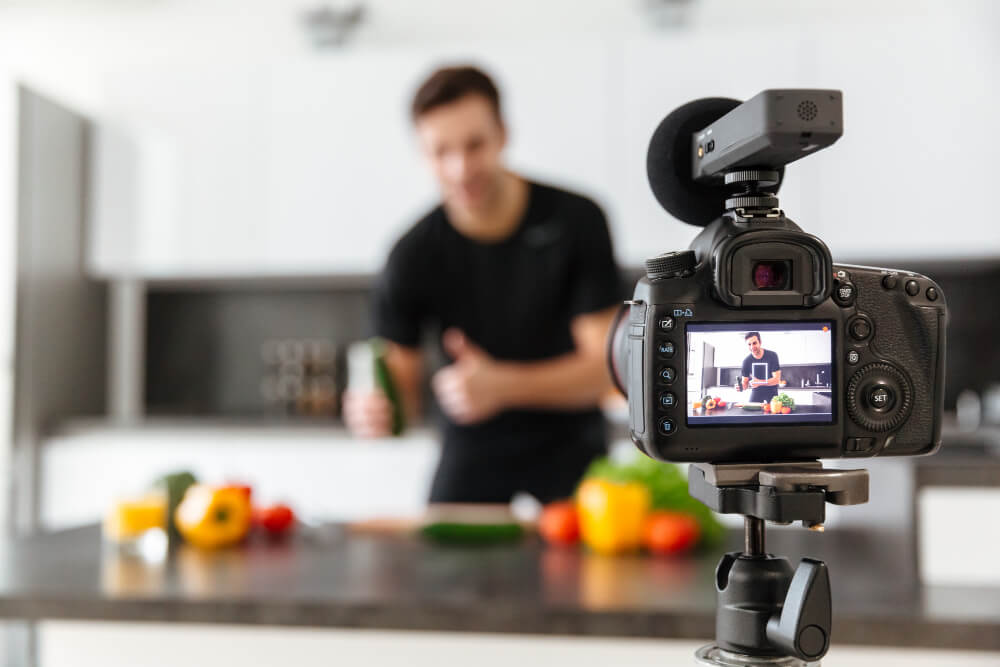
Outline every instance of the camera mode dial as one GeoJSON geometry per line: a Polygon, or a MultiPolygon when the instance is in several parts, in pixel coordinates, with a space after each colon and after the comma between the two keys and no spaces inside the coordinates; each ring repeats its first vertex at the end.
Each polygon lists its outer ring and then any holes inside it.
{"type": "Polygon", "coordinates": [[[645,261],[647,276],[651,281],[684,276],[693,272],[697,264],[696,254],[691,250],[669,252],[645,261]]]}
{"type": "Polygon", "coordinates": [[[865,366],[856,372],[848,384],[846,400],[848,413],[853,421],[866,430],[873,432],[884,432],[896,429],[906,421],[911,410],[913,392],[908,378],[896,367],[886,363],[874,363],[865,366]]]}

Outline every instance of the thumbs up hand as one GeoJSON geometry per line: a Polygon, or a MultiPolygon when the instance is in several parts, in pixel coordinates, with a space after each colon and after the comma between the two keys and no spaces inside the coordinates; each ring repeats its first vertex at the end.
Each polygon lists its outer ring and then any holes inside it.
{"type": "Polygon", "coordinates": [[[480,422],[492,417],[504,408],[501,386],[503,376],[500,364],[484,350],[475,344],[460,330],[450,328],[444,332],[442,341],[446,353],[455,361],[439,371],[432,377],[432,388],[444,412],[456,423],[465,424],[480,422]]]}

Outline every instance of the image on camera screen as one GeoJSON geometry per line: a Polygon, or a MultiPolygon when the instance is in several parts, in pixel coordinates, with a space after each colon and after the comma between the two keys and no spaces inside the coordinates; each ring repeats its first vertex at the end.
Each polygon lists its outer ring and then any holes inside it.
{"type": "Polygon", "coordinates": [[[834,421],[832,383],[833,324],[828,321],[811,322],[725,323],[691,323],[686,326],[687,371],[686,422],[689,426],[709,425],[830,423],[834,421]]]}

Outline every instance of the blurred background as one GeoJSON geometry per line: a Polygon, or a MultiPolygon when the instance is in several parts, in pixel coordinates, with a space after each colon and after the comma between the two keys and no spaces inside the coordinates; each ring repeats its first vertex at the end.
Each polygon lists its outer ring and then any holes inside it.
{"type": "MultiPolygon", "coordinates": [[[[844,92],[845,135],[833,148],[789,167],[780,195],[787,215],[828,244],[836,260],[921,271],[941,283],[950,307],[945,448],[931,460],[872,461],[872,503],[832,514],[828,527],[869,525],[915,528],[924,582],[997,585],[1000,569],[978,555],[1000,546],[994,527],[1000,514],[1000,361],[995,330],[1000,278],[1000,228],[993,214],[1000,96],[1000,7],[990,0],[808,3],[791,0],[740,3],[723,0],[506,0],[361,0],[350,2],[271,0],[0,0],[0,254],[0,517],[12,535],[97,523],[116,499],[137,492],[161,473],[188,468],[200,478],[252,481],[255,497],[292,504],[301,516],[321,522],[421,514],[439,449],[431,419],[399,437],[363,442],[352,438],[340,419],[347,346],[370,335],[369,292],[393,242],[439,199],[412,135],[408,105],[418,83],[438,65],[470,62],[496,76],[510,129],[509,164],[521,174],[590,195],[608,214],[617,260],[633,281],[647,257],[686,246],[698,230],[670,218],[650,196],[644,158],[650,133],[665,114],[687,100],[714,95],[746,99],[768,87],[837,88],[844,92]]],[[[627,441],[612,412],[608,424],[627,441]]]]}

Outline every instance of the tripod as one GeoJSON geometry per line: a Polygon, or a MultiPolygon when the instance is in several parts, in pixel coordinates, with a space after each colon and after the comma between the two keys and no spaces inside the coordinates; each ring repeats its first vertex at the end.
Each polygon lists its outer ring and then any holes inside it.
{"type": "Polygon", "coordinates": [[[868,502],[868,471],[825,469],[819,461],[799,463],[745,464],[692,464],[689,468],[689,494],[717,512],[744,515],[745,531],[743,551],[724,554],[716,570],[717,605],[715,642],[696,651],[697,664],[730,667],[774,666],[801,667],[818,662],[829,650],[832,612],[829,576],[825,562],[805,557],[794,571],[788,559],[766,553],[765,520],[785,524],[800,520],[808,528],[821,530],[825,517],[825,503],[850,505],[868,502]]]}

